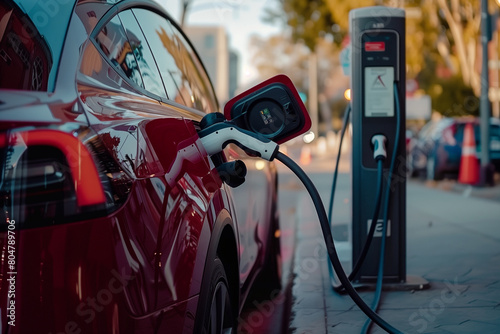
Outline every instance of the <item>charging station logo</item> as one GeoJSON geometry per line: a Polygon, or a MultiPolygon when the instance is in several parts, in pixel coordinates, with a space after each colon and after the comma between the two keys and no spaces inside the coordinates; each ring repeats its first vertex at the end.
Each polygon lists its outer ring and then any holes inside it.
{"type": "Polygon", "coordinates": [[[379,74],[376,78],[372,86],[372,89],[378,90],[376,89],[383,90],[387,89],[385,83],[384,84],[383,74],[379,74]]]}
{"type": "MultiPolygon", "coordinates": [[[[382,237],[383,227],[383,219],[378,219],[377,222],[374,233],[373,237],[382,237]]],[[[389,237],[391,236],[391,222],[389,219],[387,222],[387,227],[386,236],[389,237]]],[[[372,223],[372,219],[369,219],[367,222],[367,235],[372,223]]]]}

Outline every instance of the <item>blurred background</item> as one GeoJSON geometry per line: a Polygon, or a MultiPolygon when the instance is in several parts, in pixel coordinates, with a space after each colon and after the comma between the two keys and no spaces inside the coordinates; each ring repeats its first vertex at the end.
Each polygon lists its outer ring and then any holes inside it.
{"type": "MultiPolygon", "coordinates": [[[[284,73],[291,78],[301,95],[311,115],[314,136],[306,139],[327,148],[335,139],[335,135],[341,127],[343,114],[348,98],[350,55],[348,29],[348,12],[354,8],[377,5],[405,8],[406,14],[406,63],[408,174],[435,179],[457,176],[463,133],[462,118],[475,126],[477,147],[480,151],[480,123],[477,118],[480,112],[481,81],[484,81],[481,35],[481,0],[236,0],[159,0],[170,12],[186,32],[198,51],[210,75],[222,106],[225,102],[236,94],[278,73],[284,73]],[[439,145],[458,147],[457,167],[439,166],[439,145]]],[[[490,153],[492,164],[500,171],[500,129],[499,48],[498,1],[485,1],[488,7],[487,82],[490,113],[492,117],[490,153]]]]}

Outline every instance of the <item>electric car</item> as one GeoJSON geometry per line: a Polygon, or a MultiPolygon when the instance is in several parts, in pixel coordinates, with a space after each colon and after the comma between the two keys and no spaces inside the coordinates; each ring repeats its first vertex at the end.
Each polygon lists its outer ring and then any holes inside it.
{"type": "Polygon", "coordinates": [[[252,288],[276,289],[280,283],[279,219],[277,211],[277,176],[274,164],[254,159],[235,146],[229,146],[217,157],[208,156],[198,136],[205,114],[219,111],[217,100],[204,67],[186,36],[160,5],[150,0],[99,1],[79,0],[5,0],[0,3],[0,212],[0,333],[228,333],[236,328],[236,320],[252,288]],[[221,166],[238,158],[246,164],[246,182],[234,189],[219,171],[221,166]]]}
{"type": "MultiPolygon", "coordinates": [[[[480,159],[481,143],[479,118],[467,117],[465,118],[444,118],[438,121],[432,121],[426,124],[421,130],[412,145],[409,153],[410,157],[411,171],[413,175],[426,175],[428,179],[441,180],[446,176],[457,177],[460,165],[463,140],[465,125],[471,123],[474,128],[474,134],[476,146],[476,156],[480,159]]],[[[490,156],[491,162],[495,167],[496,171],[500,171],[500,122],[492,118],[490,122],[490,156]]]]}

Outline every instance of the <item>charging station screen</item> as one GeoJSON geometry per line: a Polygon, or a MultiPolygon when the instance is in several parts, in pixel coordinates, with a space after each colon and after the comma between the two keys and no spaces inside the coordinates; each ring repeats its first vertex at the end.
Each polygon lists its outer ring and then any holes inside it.
{"type": "Polygon", "coordinates": [[[393,84],[394,80],[394,67],[365,67],[364,77],[365,85],[364,89],[365,97],[365,117],[390,117],[394,116],[394,88],[393,84]]]}

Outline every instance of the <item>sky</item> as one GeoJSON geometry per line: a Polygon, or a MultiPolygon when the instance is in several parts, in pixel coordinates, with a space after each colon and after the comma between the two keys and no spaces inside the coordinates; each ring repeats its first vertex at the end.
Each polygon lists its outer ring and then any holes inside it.
{"type": "MultiPolygon", "coordinates": [[[[230,48],[239,54],[240,70],[239,85],[244,86],[252,83],[257,77],[256,69],[252,66],[250,61],[249,46],[250,36],[253,34],[266,37],[274,34],[278,34],[281,30],[278,24],[272,25],[261,20],[264,13],[264,9],[278,3],[271,0],[191,0],[192,4],[188,13],[186,20],[186,25],[206,25],[221,26],[225,27],[228,34],[230,48]]],[[[181,0],[156,0],[162,4],[173,17],[179,22],[181,12],[180,8],[181,0]]]]}

